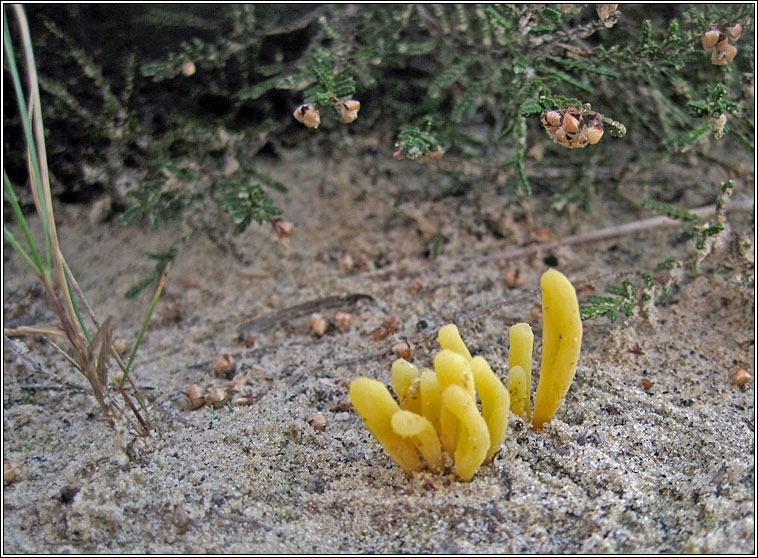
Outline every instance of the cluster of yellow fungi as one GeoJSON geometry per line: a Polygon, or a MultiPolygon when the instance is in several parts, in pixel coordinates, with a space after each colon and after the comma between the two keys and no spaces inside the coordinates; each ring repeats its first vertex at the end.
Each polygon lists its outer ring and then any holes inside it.
{"type": "Polygon", "coordinates": [[[397,402],[382,382],[364,377],[354,379],[349,390],[353,405],[369,431],[407,473],[427,469],[444,473],[453,461],[455,474],[464,481],[470,480],[482,464],[496,453],[505,439],[509,413],[514,412],[537,430],[552,419],[565,397],[575,374],[581,345],[582,327],[575,290],[566,277],[556,270],[547,270],[541,279],[544,332],[541,368],[533,412],[531,406],[531,370],[533,334],[529,324],[519,323],[510,328],[509,370],[507,388],[481,356],[472,357],[454,324],[445,325],[439,330],[438,339],[441,349],[434,358],[434,369],[421,369],[401,358],[392,364],[391,386],[397,397],[397,402]]]}

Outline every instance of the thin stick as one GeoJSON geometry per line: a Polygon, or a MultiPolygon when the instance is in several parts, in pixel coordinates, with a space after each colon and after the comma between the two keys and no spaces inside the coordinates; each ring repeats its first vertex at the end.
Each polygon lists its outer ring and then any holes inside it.
{"type": "MultiPolygon", "coordinates": [[[[500,259],[508,260],[523,257],[540,251],[554,249],[558,247],[603,240],[619,236],[635,233],[662,226],[668,226],[681,224],[681,222],[665,216],[660,216],[597,230],[582,234],[563,238],[555,241],[530,245],[509,250],[502,251],[491,254],[465,259],[465,263],[477,263],[500,259]]],[[[729,210],[745,211],[753,209],[754,200],[741,200],[730,205],[729,210]]],[[[716,205],[711,205],[691,210],[690,212],[704,218],[716,214],[716,205]]]]}
{"type": "Polygon", "coordinates": [[[238,523],[248,524],[257,527],[261,528],[267,531],[272,531],[274,528],[266,524],[257,520],[240,516],[235,516],[226,514],[222,512],[215,508],[212,508],[211,511],[221,518],[230,521],[238,523]]]}

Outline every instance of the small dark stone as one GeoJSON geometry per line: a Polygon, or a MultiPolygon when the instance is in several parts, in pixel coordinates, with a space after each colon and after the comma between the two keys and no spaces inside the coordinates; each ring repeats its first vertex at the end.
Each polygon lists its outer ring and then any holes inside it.
{"type": "Polygon", "coordinates": [[[417,332],[419,332],[425,330],[428,326],[427,321],[422,319],[417,322],[416,327],[417,332]]]}
{"type": "Polygon", "coordinates": [[[558,263],[558,258],[553,254],[548,254],[543,260],[544,264],[550,267],[557,267],[559,262],[558,263]]]}
{"type": "Polygon", "coordinates": [[[604,409],[607,413],[612,415],[616,415],[620,414],[620,412],[618,408],[613,405],[607,405],[604,409]]]}
{"type": "Polygon", "coordinates": [[[82,488],[78,485],[72,484],[66,486],[61,489],[59,497],[62,503],[67,504],[72,502],[77,494],[82,488]]]}
{"type": "Polygon", "coordinates": [[[222,507],[225,504],[226,500],[224,495],[220,493],[217,492],[212,494],[211,499],[212,504],[218,507],[222,507]]]}
{"type": "Polygon", "coordinates": [[[308,478],[306,489],[307,492],[312,493],[321,494],[325,491],[326,487],[326,483],[324,479],[320,476],[315,474],[311,474],[308,478]]]}

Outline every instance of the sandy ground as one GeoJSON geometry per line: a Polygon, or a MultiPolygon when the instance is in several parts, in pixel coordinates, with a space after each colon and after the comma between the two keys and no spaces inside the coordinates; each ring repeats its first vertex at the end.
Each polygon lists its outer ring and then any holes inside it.
{"type": "MultiPolygon", "coordinates": [[[[298,150],[264,169],[292,187],[279,201],[297,230],[287,249],[255,225],[235,242],[245,265],[199,234],[178,258],[134,368],[159,432],[144,440],[127,435],[119,448],[93,396],[53,380],[85,381],[38,338],[3,339],[3,457],[20,463],[18,475],[3,491],[3,552],[8,553],[82,552],[113,553],[355,552],[600,553],[755,553],[754,381],[741,388],[730,383],[729,372],[739,365],[754,377],[755,326],[752,248],[741,252],[738,243],[754,240],[753,213],[729,213],[733,234],[703,265],[700,277],[687,276],[666,305],[611,325],[606,318],[585,322],[584,345],[576,379],[556,419],[539,433],[512,417],[502,450],[467,483],[426,472],[408,478],[372,438],[344,399],[350,381],[361,374],[389,383],[392,343],[409,338],[418,364],[429,365],[436,350],[436,330],[454,320],[473,353],[485,356],[498,374],[504,376],[510,324],[528,320],[535,331],[535,373],[541,352],[539,276],[550,264],[564,272],[577,287],[581,300],[628,275],[640,286],[639,274],[667,257],[691,257],[695,241],[668,227],[505,261],[496,253],[536,239],[553,239],[649,216],[616,199],[597,198],[592,214],[577,212],[569,220],[544,205],[545,195],[515,204],[511,187],[474,181],[470,190],[445,196],[455,182],[416,163],[360,155],[327,161],[298,150]],[[182,394],[195,380],[205,386],[226,383],[212,373],[211,364],[220,353],[230,353],[248,379],[253,405],[188,411],[182,394]],[[332,327],[320,338],[310,331],[309,312],[280,312],[311,300],[331,322],[338,310],[352,313],[352,326],[344,332],[332,327]],[[324,298],[352,293],[371,296],[327,306],[324,298]],[[505,273],[518,269],[524,282],[513,288],[505,284],[505,273]],[[394,317],[398,328],[381,339],[375,330],[394,317]],[[315,429],[307,420],[317,411],[326,416],[325,430],[315,429]],[[428,257],[435,237],[441,241],[438,257],[428,257]],[[348,253],[356,267],[344,269],[348,253]]],[[[133,342],[151,293],[130,302],[121,295],[153,267],[140,253],[163,250],[180,229],[90,223],[85,208],[60,207],[60,244],[99,317],[114,316],[118,334],[133,342]]],[[[4,317],[15,325],[51,322],[53,318],[32,277],[6,244],[3,263],[4,317]]],[[[691,207],[713,202],[714,181],[706,176],[702,189],[691,188],[679,203],[691,207]]],[[[752,197],[753,184],[738,183],[735,198],[752,197]]]]}

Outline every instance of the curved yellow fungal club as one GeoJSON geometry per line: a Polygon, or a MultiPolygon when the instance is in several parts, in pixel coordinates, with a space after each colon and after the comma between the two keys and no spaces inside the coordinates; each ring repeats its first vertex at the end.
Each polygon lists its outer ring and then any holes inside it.
{"type": "MultiPolygon", "coordinates": [[[[476,395],[474,381],[469,360],[460,354],[450,349],[443,349],[435,355],[434,366],[441,391],[444,395],[446,388],[452,385],[457,385],[466,391],[472,399],[476,401],[476,395]]],[[[443,447],[451,456],[455,451],[458,444],[459,427],[457,417],[448,409],[443,404],[440,411],[440,436],[443,447]]]]}
{"type": "Polygon", "coordinates": [[[401,409],[409,410],[420,415],[421,409],[419,389],[417,380],[419,377],[419,372],[417,367],[411,363],[402,358],[394,361],[392,367],[391,386],[398,398],[401,409]]]}
{"type": "Polygon", "coordinates": [[[436,374],[431,370],[427,369],[423,369],[419,381],[419,388],[421,400],[421,413],[433,426],[437,432],[441,431],[440,421],[441,399],[441,389],[436,374]]]}
{"type": "Polygon", "coordinates": [[[507,382],[507,388],[510,395],[510,410],[524,419],[527,413],[525,408],[527,399],[526,388],[526,376],[522,367],[517,365],[512,367],[509,372],[507,382]]]}
{"type": "Polygon", "coordinates": [[[505,439],[508,423],[508,417],[511,404],[509,394],[502,382],[494,373],[485,359],[480,356],[474,356],[471,363],[476,389],[480,397],[483,417],[489,433],[490,445],[485,457],[485,461],[494,455],[499,449],[505,439]]]}
{"type": "Polygon", "coordinates": [[[460,422],[460,434],[454,456],[455,464],[455,474],[464,481],[470,480],[484,461],[490,446],[490,438],[486,423],[477,410],[475,399],[461,386],[454,384],[444,389],[442,396],[443,408],[448,409],[460,422]]]}
{"type": "Polygon", "coordinates": [[[393,430],[391,421],[394,414],[400,410],[398,405],[392,397],[386,387],[380,382],[369,378],[362,377],[354,380],[350,385],[349,394],[353,405],[369,431],[400,466],[407,472],[419,471],[423,469],[423,464],[413,442],[400,436],[393,430]]]}
{"type": "Polygon", "coordinates": [[[458,329],[455,324],[449,324],[440,328],[438,335],[438,342],[443,350],[447,349],[455,352],[469,360],[472,358],[469,351],[461,337],[458,329]]]}
{"type": "Polygon", "coordinates": [[[422,470],[425,466],[440,471],[447,471],[452,456],[456,475],[464,481],[470,480],[484,461],[498,451],[505,438],[510,407],[510,394],[482,356],[471,358],[455,327],[444,326],[440,333],[441,350],[434,358],[434,370],[418,368],[401,358],[392,364],[392,387],[398,397],[399,405],[382,383],[366,378],[359,378],[353,381],[349,391],[354,406],[369,431],[407,473],[422,470]],[[481,415],[477,404],[477,393],[481,402],[481,415]]]}
{"type": "Polygon", "coordinates": [[[518,323],[510,327],[509,334],[510,343],[509,354],[509,368],[511,369],[516,366],[520,366],[524,372],[525,380],[525,386],[524,390],[525,398],[523,406],[519,412],[513,408],[514,402],[513,396],[511,399],[512,410],[521,417],[528,421],[531,417],[531,401],[532,385],[531,378],[533,345],[534,335],[531,328],[528,323],[518,323]]]}
{"type": "Polygon", "coordinates": [[[431,422],[424,417],[413,412],[404,410],[399,410],[392,417],[391,422],[394,432],[404,438],[409,438],[425,460],[430,469],[439,470],[442,468],[442,456],[440,443],[436,432],[431,422]]]}
{"type": "Polygon", "coordinates": [[[566,395],[576,372],[582,339],[582,326],[575,289],[566,277],[558,271],[552,269],[545,272],[541,279],[543,322],[543,344],[540,377],[534,404],[533,421],[534,428],[540,429],[553,418],[566,395]]]}
{"type": "Polygon", "coordinates": [[[474,380],[469,359],[450,349],[443,349],[435,355],[434,362],[434,368],[436,372],[440,386],[443,392],[450,385],[456,384],[464,388],[473,398],[476,394],[474,380]]]}

